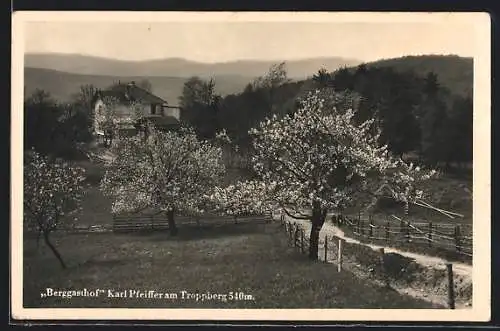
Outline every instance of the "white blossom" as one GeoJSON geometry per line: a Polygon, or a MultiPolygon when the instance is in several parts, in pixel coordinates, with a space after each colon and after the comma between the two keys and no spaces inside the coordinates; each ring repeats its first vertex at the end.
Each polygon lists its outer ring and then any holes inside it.
{"type": "Polygon", "coordinates": [[[207,196],[224,175],[225,169],[223,162],[221,148],[215,147],[204,141],[199,141],[194,133],[190,130],[179,132],[162,132],[151,128],[147,139],[126,138],[120,141],[114,152],[118,155],[109,166],[101,183],[101,188],[113,201],[112,211],[116,213],[125,212],[149,208],[162,211],[174,210],[192,214],[200,213],[205,208],[207,196]]]}
{"type": "Polygon", "coordinates": [[[332,92],[323,90],[318,90],[307,94],[300,102],[301,108],[293,114],[279,118],[275,115],[249,131],[252,138],[255,152],[252,158],[253,169],[258,174],[258,180],[241,182],[224,188],[217,188],[211,198],[217,200],[220,208],[226,208],[232,213],[259,212],[278,206],[291,206],[309,209],[315,204],[324,210],[333,209],[344,209],[360,199],[370,199],[378,194],[381,185],[389,186],[393,199],[404,202],[414,201],[424,193],[416,188],[421,182],[435,175],[435,171],[425,171],[394,157],[389,153],[387,145],[379,145],[380,129],[375,127],[375,120],[369,120],[357,126],[353,120],[355,114],[349,94],[332,92]]]}

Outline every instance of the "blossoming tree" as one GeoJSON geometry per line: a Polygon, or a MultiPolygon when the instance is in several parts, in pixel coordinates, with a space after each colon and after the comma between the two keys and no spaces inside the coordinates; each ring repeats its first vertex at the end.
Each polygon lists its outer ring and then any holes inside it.
{"type": "Polygon", "coordinates": [[[137,137],[125,138],[118,143],[114,152],[117,156],[109,165],[101,184],[102,191],[113,199],[112,209],[113,213],[130,212],[147,209],[151,209],[167,213],[170,234],[175,236],[178,232],[174,217],[175,213],[180,212],[187,214],[198,214],[204,211],[205,198],[224,175],[225,169],[223,162],[221,148],[213,146],[207,142],[198,140],[194,132],[188,129],[183,129],[177,132],[173,131],[163,132],[149,127],[148,136],[143,140],[137,137]]]}
{"type": "Polygon", "coordinates": [[[72,213],[78,211],[83,194],[84,169],[78,167],[74,167],[63,162],[56,161],[52,161],[32,150],[31,152],[26,154],[24,168],[24,195],[23,199],[24,207],[25,227],[38,231],[38,237],[43,236],[45,242],[58,260],[63,268],[67,267],[61,255],[53,244],[50,239],[50,234],[57,229],[60,225],[69,220],[68,216],[72,213]]]}
{"type": "Polygon", "coordinates": [[[341,211],[361,199],[377,197],[381,185],[389,187],[393,198],[406,204],[420,197],[423,193],[418,187],[419,183],[431,177],[434,173],[407,164],[389,154],[387,146],[380,146],[378,140],[380,133],[372,119],[357,126],[353,120],[357,100],[355,96],[346,92],[338,93],[329,88],[307,93],[300,102],[301,106],[294,114],[279,118],[276,115],[262,123],[250,132],[253,138],[254,155],[251,161],[259,179],[235,184],[225,188],[216,189],[212,199],[218,202],[219,208],[238,213],[249,211],[271,212],[278,205],[290,216],[306,213],[311,213],[308,217],[312,224],[310,236],[309,255],[311,259],[317,259],[319,234],[324,223],[328,211],[341,211]]]}

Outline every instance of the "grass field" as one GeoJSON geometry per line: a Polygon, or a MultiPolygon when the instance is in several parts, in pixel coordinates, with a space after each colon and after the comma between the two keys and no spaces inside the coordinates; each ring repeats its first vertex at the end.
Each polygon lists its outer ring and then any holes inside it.
{"type": "Polygon", "coordinates": [[[126,234],[122,235],[106,233],[98,234],[53,236],[69,266],[66,270],[61,269],[57,261],[42,243],[38,251],[34,240],[26,240],[24,251],[24,307],[122,307],[281,308],[432,308],[430,304],[360,280],[348,272],[337,273],[332,265],[308,260],[288,245],[286,236],[276,223],[266,224],[227,225],[223,227],[181,229],[179,237],[175,239],[162,232],[140,235],[126,234]],[[55,297],[41,299],[40,294],[47,288],[58,290],[108,289],[113,290],[153,290],[170,293],[191,292],[227,294],[231,292],[238,293],[246,300],[210,301],[180,300],[180,293],[177,299],[159,299],[109,298],[104,294],[98,298],[75,297],[70,299],[55,297]]]}
{"type": "MultiPolygon", "coordinates": [[[[271,308],[429,308],[438,307],[427,302],[401,295],[395,291],[358,278],[348,271],[337,273],[333,265],[310,261],[290,246],[282,228],[277,223],[265,224],[229,224],[217,227],[185,227],[180,223],[180,235],[174,239],[165,232],[138,234],[91,233],[87,234],[54,234],[53,240],[69,266],[65,271],[42,241],[38,250],[34,239],[25,237],[24,248],[24,307],[116,307],[271,308]],[[128,290],[152,290],[177,294],[177,299],[114,298],[104,293],[98,298],[41,298],[39,294],[47,288],[58,290],[108,289],[113,291],[128,290]],[[179,299],[182,291],[218,294],[240,293],[241,300],[215,301],[201,301],[179,299]]],[[[80,164],[87,169],[89,186],[77,223],[87,225],[110,224],[112,220],[109,200],[103,196],[96,185],[102,175],[102,168],[90,164],[80,164]]]]}

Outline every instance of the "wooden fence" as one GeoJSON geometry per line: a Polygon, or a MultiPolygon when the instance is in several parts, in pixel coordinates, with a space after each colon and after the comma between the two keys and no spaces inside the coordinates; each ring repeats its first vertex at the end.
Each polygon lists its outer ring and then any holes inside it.
{"type": "MultiPolygon", "coordinates": [[[[73,224],[59,227],[56,231],[67,233],[91,233],[114,232],[154,231],[168,230],[168,222],[165,216],[157,215],[113,215],[113,220],[112,224],[97,224],[93,225],[87,224],[73,224]]],[[[272,215],[242,216],[225,216],[207,215],[198,217],[176,216],[175,221],[177,226],[222,226],[231,224],[268,223],[272,221],[272,215]]],[[[25,227],[24,231],[25,235],[31,237],[38,237],[38,232],[36,228],[25,227]]]]}
{"type": "MultiPolygon", "coordinates": [[[[113,215],[113,225],[112,227],[114,232],[152,231],[161,230],[168,230],[169,226],[166,216],[158,214],[159,215],[113,215]]],[[[221,226],[229,224],[262,223],[270,223],[273,217],[270,215],[240,216],[232,216],[204,215],[199,217],[185,216],[176,216],[175,221],[177,226],[221,226]]]]}
{"type": "MultiPolygon", "coordinates": [[[[332,263],[336,264],[338,273],[344,268],[345,251],[346,239],[335,236],[329,236],[325,235],[324,238],[320,238],[318,243],[319,247],[318,251],[321,255],[317,258],[325,263],[332,263]]],[[[298,250],[300,253],[307,254],[309,249],[309,239],[304,228],[297,224],[286,220],[282,215],[280,221],[288,236],[290,245],[298,250]]],[[[447,288],[447,301],[449,309],[455,309],[455,296],[453,274],[453,264],[447,262],[446,266],[447,288]]],[[[386,261],[386,255],[384,247],[378,250],[378,261],[372,261],[379,265],[382,273],[382,278],[385,286],[390,288],[390,281],[388,269],[389,265],[386,261]]],[[[355,244],[359,246],[364,244],[355,244]]]]}
{"type": "Polygon", "coordinates": [[[337,224],[341,227],[346,226],[357,237],[389,245],[397,243],[409,243],[429,247],[436,247],[455,252],[461,255],[472,257],[473,246],[472,239],[472,226],[467,224],[422,222],[413,222],[393,216],[384,221],[374,219],[373,217],[363,218],[359,213],[357,218],[341,217],[337,217],[337,224]]]}

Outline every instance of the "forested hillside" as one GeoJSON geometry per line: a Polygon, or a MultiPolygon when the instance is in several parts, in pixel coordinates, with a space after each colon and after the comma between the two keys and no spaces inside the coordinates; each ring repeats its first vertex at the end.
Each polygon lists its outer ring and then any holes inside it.
{"type": "Polygon", "coordinates": [[[412,71],[419,76],[424,77],[430,72],[434,72],[439,78],[440,83],[454,94],[458,94],[463,96],[472,95],[473,75],[473,59],[451,55],[447,56],[439,55],[423,55],[421,56],[407,56],[398,58],[375,61],[368,64],[369,67],[388,68],[392,68],[399,72],[412,71]]]}
{"type": "MultiPolygon", "coordinates": [[[[299,105],[301,96],[314,89],[327,88],[337,91],[349,90],[358,97],[352,102],[358,111],[355,119],[359,124],[370,118],[374,118],[381,131],[380,143],[388,144],[394,154],[404,157],[412,156],[414,160],[442,166],[446,168],[453,164],[468,164],[472,159],[472,97],[465,90],[472,87],[471,60],[446,56],[441,57],[427,56],[386,60],[331,72],[321,69],[314,74],[311,79],[294,81],[289,78],[286,63],[273,65],[266,74],[253,80],[225,81],[222,77],[211,80],[196,77],[176,81],[177,94],[170,94],[167,98],[170,104],[178,104],[183,108],[181,116],[184,122],[193,126],[201,137],[211,139],[221,130],[225,130],[238,147],[238,158],[244,161],[248,158],[249,139],[248,130],[270,116],[293,115],[299,105]]],[[[70,134],[74,141],[88,141],[89,137],[88,127],[92,109],[89,100],[96,87],[104,87],[113,83],[111,79],[99,81],[99,86],[80,79],[86,76],[61,73],[58,79],[44,79],[44,75],[53,71],[39,71],[43,74],[34,80],[33,70],[27,70],[26,103],[27,146],[44,144],[45,148],[68,144],[70,134]],[[52,93],[51,85],[65,90],[71,97],[64,100],[58,93],[52,93]],[[45,116],[36,109],[54,109],[45,116]],[[60,139],[64,143],[58,144],[49,139],[60,139]],[[61,119],[65,119],[66,126],[60,124],[61,119]],[[50,129],[44,128],[45,123],[50,129]]],[[[166,89],[159,80],[142,79],[153,92],[165,97],[160,91],[166,89]]],[[[165,83],[171,78],[165,77],[165,83]]]]}
{"type": "MultiPolygon", "coordinates": [[[[223,96],[242,92],[244,86],[257,77],[264,74],[270,65],[266,62],[237,61],[219,66],[204,66],[202,70],[188,61],[166,61],[162,67],[158,61],[152,62],[149,67],[146,63],[135,63],[129,64],[118,61],[80,57],[56,56],[26,55],[25,74],[26,97],[30,95],[38,88],[50,93],[55,99],[68,102],[80,86],[90,84],[100,88],[106,87],[116,81],[139,81],[145,79],[151,82],[152,92],[172,103],[176,103],[178,98],[182,93],[183,85],[189,77],[198,76],[203,79],[214,78],[216,83],[216,92],[223,96]]],[[[473,73],[473,66],[472,59],[455,56],[442,56],[427,55],[423,56],[410,56],[367,63],[367,67],[392,68],[399,72],[412,71],[421,77],[425,77],[429,71],[438,74],[440,84],[448,89],[451,94],[466,96],[472,93],[473,73]]],[[[357,66],[351,66],[354,60],[344,60],[332,58],[286,62],[287,76],[295,81],[299,81],[312,76],[317,69],[324,68],[328,71],[332,71],[344,66],[355,72],[357,66]]]]}
{"type": "Polygon", "coordinates": [[[299,104],[300,97],[312,89],[321,88],[329,88],[335,91],[349,90],[358,96],[352,105],[358,109],[355,120],[360,124],[370,118],[376,118],[376,122],[381,130],[380,142],[388,145],[393,153],[402,157],[411,157],[418,161],[449,168],[451,164],[466,164],[472,160],[472,99],[468,96],[453,93],[441,83],[438,75],[431,71],[424,76],[411,71],[402,71],[387,67],[361,65],[354,69],[341,69],[331,73],[321,69],[311,80],[296,82],[287,81],[285,64],[283,64],[271,68],[267,75],[247,86],[242,93],[229,95],[222,98],[216,96],[212,88],[201,80],[193,79],[190,84],[186,83],[181,104],[185,107],[185,120],[196,127],[201,136],[208,138],[213,137],[218,130],[225,129],[242,150],[246,150],[249,145],[248,130],[267,117],[275,115],[279,116],[293,114],[299,104]],[[188,94],[196,85],[200,90],[199,95],[213,94],[209,102],[201,101],[196,94],[188,94]]]}

